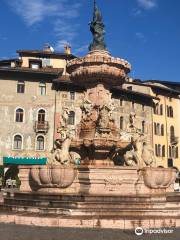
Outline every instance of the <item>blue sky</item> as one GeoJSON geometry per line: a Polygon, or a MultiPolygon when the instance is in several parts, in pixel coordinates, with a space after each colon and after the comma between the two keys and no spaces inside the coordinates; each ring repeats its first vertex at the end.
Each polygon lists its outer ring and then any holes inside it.
{"type": "MultiPolygon", "coordinates": [[[[106,28],[106,41],[108,48],[112,55],[128,60],[132,65],[132,71],[130,75],[135,78],[148,79],[168,80],[180,82],[180,77],[179,73],[180,67],[180,62],[179,58],[180,54],[180,0],[97,0],[99,6],[102,12],[106,28]]],[[[86,54],[88,45],[92,39],[88,24],[92,17],[92,4],[93,0],[0,0],[0,59],[15,57],[17,49],[42,49],[43,45],[48,42],[58,51],[62,51],[64,43],[67,42],[72,45],[72,52],[79,56],[86,54]]]]}

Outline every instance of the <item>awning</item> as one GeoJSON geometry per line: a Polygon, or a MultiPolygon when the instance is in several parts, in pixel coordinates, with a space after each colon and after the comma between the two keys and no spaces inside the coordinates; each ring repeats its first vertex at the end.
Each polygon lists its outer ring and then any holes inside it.
{"type": "Polygon", "coordinates": [[[47,162],[47,158],[40,158],[24,157],[3,157],[3,161],[4,165],[9,165],[11,164],[14,165],[12,164],[17,165],[45,165],[47,162]]]}

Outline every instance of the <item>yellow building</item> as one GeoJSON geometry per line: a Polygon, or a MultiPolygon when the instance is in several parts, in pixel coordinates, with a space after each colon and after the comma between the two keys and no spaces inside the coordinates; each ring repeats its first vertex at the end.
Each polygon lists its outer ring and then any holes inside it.
{"type": "Polygon", "coordinates": [[[179,151],[180,147],[179,138],[180,129],[179,118],[180,118],[179,113],[179,102],[180,102],[179,98],[180,92],[173,87],[170,82],[152,81],[147,81],[145,84],[151,88],[151,94],[159,99],[154,101],[153,112],[153,140],[154,150],[156,158],[156,162],[157,166],[170,167],[175,167],[180,169],[180,157],[179,151]],[[170,84],[167,86],[168,82],[170,84]]]}

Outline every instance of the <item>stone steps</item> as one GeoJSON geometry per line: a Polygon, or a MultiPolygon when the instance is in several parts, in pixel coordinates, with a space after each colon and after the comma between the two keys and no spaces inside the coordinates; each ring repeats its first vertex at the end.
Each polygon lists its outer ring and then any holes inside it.
{"type": "Polygon", "coordinates": [[[161,212],[161,217],[166,216],[172,217],[176,217],[180,218],[180,214],[178,212],[178,208],[174,209],[160,209],[162,208],[156,209],[120,209],[122,210],[116,209],[110,209],[112,208],[106,209],[99,208],[85,209],[70,209],[58,208],[40,207],[25,206],[9,205],[5,205],[2,209],[11,212],[18,212],[24,214],[30,213],[50,215],[56,214],[55,215],[76,216],[84,216],[109,217],[113,218],[122,217],[158,217],[161,212]]]}

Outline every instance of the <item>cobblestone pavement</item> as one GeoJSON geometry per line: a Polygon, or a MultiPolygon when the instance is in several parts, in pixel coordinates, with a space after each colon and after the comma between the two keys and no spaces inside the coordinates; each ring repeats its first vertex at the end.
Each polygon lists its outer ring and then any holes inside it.
{"type": "Polygon", "coordinates": [[[180,240],[180,229],[176,229],[173,234],[163,234],[159,235],[155,234],[147,234],[140,236],[136,236],[134,232],[126,232],[118,230],[104,229],[103,230],[99,229],[92,229],[58,228],[36,227],[25,226],[9,224],[0,224],[0,240],[180,240]]]}

